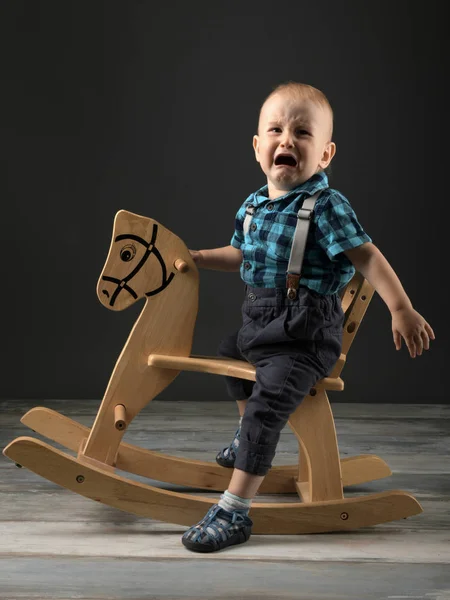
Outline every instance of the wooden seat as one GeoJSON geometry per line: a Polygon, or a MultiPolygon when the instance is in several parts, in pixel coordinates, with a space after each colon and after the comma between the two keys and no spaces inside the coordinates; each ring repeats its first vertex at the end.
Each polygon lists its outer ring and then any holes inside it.
{"type": "MultiPolygon", "coordinates": [[[[220,357],[200,356],[181,357],[155,354],[151,354],[148,358],[148,365],[161,368],[174,369],[182,371],[193,371],[235,377],[252,381],[256,381],[256,370],[254,366],[244,361],[220,357]]],[[[341,378],[337,377],[328,377],[321,380],[316,384],[316,388],[339,391],[343,390],[344,384],[341,378]]]]}
{"type": "MultiPolygon", "coordinates": [[[[75,457],[31,437],[21,437],[12,441],[3,451],[6,456],[53,482],[87,497],[136,514],[190,526],[202,518],[207,508],[217,501],[185,493],[173,492],[134,481],[117,473],[116,469],[162,481],[211,490],[226,490],[232,470],[221,467],[214,462],[187,460],[133,446],[122,441],[126,429],[139,412],[183,370],[188,370],[255,380],[255,368],[246,362],[221,358],[190,355],[198,305],[198,271],[185,244],[174,234],[152,219],[121,210],[116,216],[110,250],[97,287],[99,300],[111,310],[121,310],[145,297],[145,304],[116,363],[92,427],[88,428],[56,412],[43,407],[33,408],[21,418],[25,425],[76,453],[75,457]]],[[[345,318],[342,353],[330,375],[317,383],[289,419],[289,424],[299,442],[299,465],[272,467],[259,490],[265,493],[298,493],[299,501],[290,503],[253,503],[254,533],[305,533],[346,530],[407,517],[422,512],[421,506],[411,494],[397,490],[347,499],[343,496],[343,486],[386,477],[392,472],[382,459],[372,454],[340,459],[333,416],[326,391],[341,391],[345,388],[341,375],[348,353],[373,294],[373,288],[359,273],[346,286],[342,298],[345,318]]]]}

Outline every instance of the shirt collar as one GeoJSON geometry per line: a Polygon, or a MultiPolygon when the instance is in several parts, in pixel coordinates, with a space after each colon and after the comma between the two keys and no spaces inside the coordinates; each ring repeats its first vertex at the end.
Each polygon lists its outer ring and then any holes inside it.
{"type": "MultiPolygon", "coordinates": [[[[273,202],[276,202],[303,194],[307,196],[312,196],[317,192],[328,187],[328,178],[326,173],[323,171],[313,175],[310,179],[289,191],[284,195],[273,200],[273,202]]],[[[251,204],[256,206],[268,201],[268,185],[266,184],[254,193],[251,199],[251,204]]]]}

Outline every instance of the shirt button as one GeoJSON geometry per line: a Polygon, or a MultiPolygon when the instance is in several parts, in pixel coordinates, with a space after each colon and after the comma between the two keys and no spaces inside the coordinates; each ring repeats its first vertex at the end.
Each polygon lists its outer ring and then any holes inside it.
{"type": "Polygon", "coordinates": [[[269,203],[267,206],[267,208],[269,211],[273,210],[274,206],[272,203],[269,203]]]}
{"type": "Polygon", "coordinates": [[[257,226],[254,222],[251,226],[251,230],[254,231],[256,231],[257,227],[257,226]]]}
{"type": "Polygon", "coordinates": [[[249,262],[245,262],[244,264],[244,268],[247,270],[251,269],[251,264],[249,262]]]}

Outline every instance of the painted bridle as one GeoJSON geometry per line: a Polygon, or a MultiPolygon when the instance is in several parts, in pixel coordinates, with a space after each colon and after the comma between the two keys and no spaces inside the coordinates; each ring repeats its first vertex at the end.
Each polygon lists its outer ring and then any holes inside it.
{"type": "MultiPolygon", "coordinates": [[[[113,306],[118,296],[122,290],[126,290],[134,299],[138,299],[138,295],[128,284],[131,280],[141,269],[151,254],[154,254],[161,266],[162,274],[162,285],[154,290],[144,293],[148,297],[158,294],[166,288],[174,277],[174,271],[167,276],[167,269],[163,259],[155,244],[158,231],[158,226],[154,223],[151,241],[149,242],[139,236],[132,234],[123,234],[116,236],[114,242],[125,240],[135,241],[143,245],[146,249],[144,255],[134,269],[124,278],[120,279],[106,275],[102,276],[102,280],[114,283],[117,285],[110,299],[109,305],[113,306]]],[[[130,262],[136,254],[136,249],[133,243],[129,243],[120,250],[121,261],[130,262]]],[[[105,290],[102,291],[109,299],[109,293],[105,290]]]]}

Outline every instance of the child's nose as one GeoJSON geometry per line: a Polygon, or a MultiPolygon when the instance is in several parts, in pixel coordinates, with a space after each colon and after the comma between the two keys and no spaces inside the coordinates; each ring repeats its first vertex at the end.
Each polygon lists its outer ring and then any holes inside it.
{"type": "Polygon", "coordinates": [[[291,133],[286,133],[283,137],[281,144],[282,146],[287,147],[293,147],[293,137],[291,133]]]}

